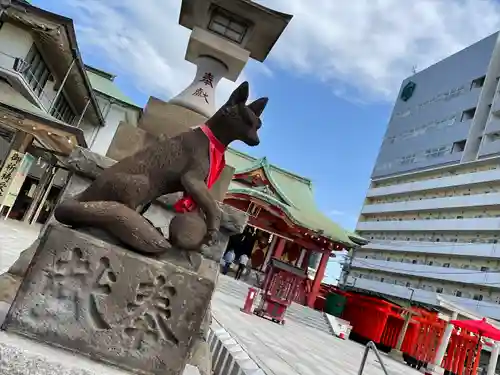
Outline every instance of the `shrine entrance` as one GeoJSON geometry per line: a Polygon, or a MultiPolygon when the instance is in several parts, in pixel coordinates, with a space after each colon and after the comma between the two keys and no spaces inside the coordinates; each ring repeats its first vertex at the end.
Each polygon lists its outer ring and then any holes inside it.
{"type": "Polygon", "coordinates": [[[263,231],[250,225],[249,225],[244,229],[243,233],[232,236],[229,241],[226,251],[234,250],[235,256],[235,262],[236,264],[241,255],[246,254],[249,259],[248,266],[257,271],[263,271],[263,267],[270,248],[273,236],[268,232],[263,231]]]}
{"type": "MultiPolygon", "coordinates": [[[[260,272],[265,272],[272,256],[273,251],[275,250],[280,236],[259,228],[248,224],[243,233],[232,236],[224,253],[232,249],[235,254],[235,260],[236,264],[240,256],[245,254],[249,257],[249,261],[248,265],[254,270],[260,272]]],[[[307,251],[294,242],[290,238],[285,244],[280,260],[297,267],[306,266],[310,266],[307,251]]],[[[315,255],[314,259],[319,258],[315,255]]]]}
{"type": "Polygon", "coordinates": [[[311,235],[307,235],[303,228],[292,224],[278,209],[263,202],[259,202],[255,199],[249,202],[239,195],[238,199],[230,199],[226,198],[225,203],[241,209],[246,205],[246,211],[249,215],[249,223],[243,233],[231,237],[225,252],[234,251],[234,261],[229,270],[229,275],[234,275],[238,267],[239,257],[244,254],[248,256],[247,270],[241,279],[252,285],[259,286],[264,280],[269,264],[275,259],[295,267],[302,269],[307,276],[301,283],[295,296],[295,302],[313,307],[325,272],[328,259],[334,255],[331,250],[341,250],[341,246],[311,235]]]}
{"type": "MultiPolygon", "coordinates": [[[[76,146],[86,147],[86,142],[81,129],[66,124],[49,116],[15,92],[10,95],[0,99],[12,98],[12,102],[0,102],[0,218],[22,221],[28,224],[43,223],[48,218],[67,179],[68,174],[62,162],[76,146]]],[[[9,90],[0,82],[1,90],[9,90]]]]}

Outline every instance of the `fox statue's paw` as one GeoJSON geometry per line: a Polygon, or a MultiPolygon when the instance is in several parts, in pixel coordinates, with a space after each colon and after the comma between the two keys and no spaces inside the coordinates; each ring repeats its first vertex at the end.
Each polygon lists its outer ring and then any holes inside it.
{"type": "Polygon", "coordinates": [[[215,230],[208,230],[203,242],[204,242],[204,244],[210,247],[216,245],[218,242],[218,231],[214,229],[215,230]]]}

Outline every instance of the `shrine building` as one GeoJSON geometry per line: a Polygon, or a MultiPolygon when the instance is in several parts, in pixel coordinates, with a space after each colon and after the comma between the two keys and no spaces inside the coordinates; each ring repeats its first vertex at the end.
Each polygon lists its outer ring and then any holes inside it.
{"type": "Polygon", "coordinates": [[[294,302],[313,307],[321,286],[329,258],[335,256],[335,252],[356,247],[360,238],[340,227],[326,216],[316,207],[311,180],[280,168],[269,163],[266,157],[258,159],[230,148],[226,153],[226,161],[235,171],[224,199],[224,202],[249,214],[249,224],[242,237],[251,238],[250,244],[239,246],[234,241],[228,245],[234,249],[237,257],[245,252],[249,257],[252,269],[258,272],[265,272],[270,259],[274,257],[298,267],[308,269],[312,275],[301,287],[294,302]]]}

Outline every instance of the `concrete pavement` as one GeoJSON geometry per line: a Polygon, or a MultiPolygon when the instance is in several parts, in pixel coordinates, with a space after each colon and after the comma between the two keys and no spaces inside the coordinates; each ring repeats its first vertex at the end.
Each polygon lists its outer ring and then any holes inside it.
{"type": "MultiPolygon", "coordinates": [[[[346,340],[340,339],[292,320],[288,320],[284,326],[269,321],[252,315],[247,315],[239,311],[244,301],[231,296],[225,295],[217,291],[213,296],[212,310],[214,318],[243,348],[267,375],[357,375],[365,346],[346,340]]],[[[390,374],[395,375],[403,374],[407,375],[420,374],[420,372],[393,360],[386,355],[382,353],[383,360],[390,374]]],[[[370,353],[363,375],[383,375],[383,372],[374,354],[370,353]]]]}
{"type": "Polygon", "coordinates": [[[18,221],[0,218],[0,274],[6,272],[11,265],[16,261],[20,253],[31,245],[37,238],[42,225],[36,224],[31,226],[27,224],[18,221]]]}
{"type": "MultiPolygon", "coordinates": [[[[357,375],[363,353],[364,347],[356,343],[339,339],[328,333],[304,324],[297,320],[289,319],[284,326],[253,316],[239,312],[245,300],[241,295],[229,294],[221,290],[217,290],[213,297],[212,310],[215,323],[224,329],[241,347],[265,374],[270,375],[357,375]]],[[[0,220],[0,273],[5,272],[19,256],[20,252],[29,246],[37,237],[39,227],[28,227],[21,223],[0,220]]],[[[383,360],[391,375],[397,375],[401,374],[410,375],[420,373],[383,355],[383,360]]],[[[383,375],[383,372],[373,353],[370,353],[363,375],[383,375]]],[[[0,313],[5,313],[7,308],[5,304],[0,307],[0,313]]]]}

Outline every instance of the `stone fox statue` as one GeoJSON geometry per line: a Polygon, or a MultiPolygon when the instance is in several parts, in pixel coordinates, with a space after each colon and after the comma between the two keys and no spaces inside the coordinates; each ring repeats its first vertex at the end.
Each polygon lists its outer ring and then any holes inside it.
{"type": "Polygon", "coordinates": [[[267,103],[268,98],[260,98],[246,106],[249,90],[248,82],[243,82],[231,95],[227,102],[203,125],[172,138],[160,138],[158,142],[120,161],[101,172],[89,187],[78,195],[60,203],[55,210],[54,215],[59,222],[74,227],[91,227],[98,228],[112,235],[133,250],[143,253],[163,254],[173,246],[185,250],[199,250],[202,244],[213,245],[216,241],[221,219],[221,212],[216,201],[212,198],[207,185],[214,182],[224,166],[224,151],[231,142],[239,140],[250,146],[257,146],[260,142],[257,132],[261,126],[260,117],[267,103]],[[162,195],[184,191],[184,197],[175,204],[175,211],[183,214],[175,216],[170,225],[168,240],[147,220],[140,213],[143,208],[162,195]]]}

